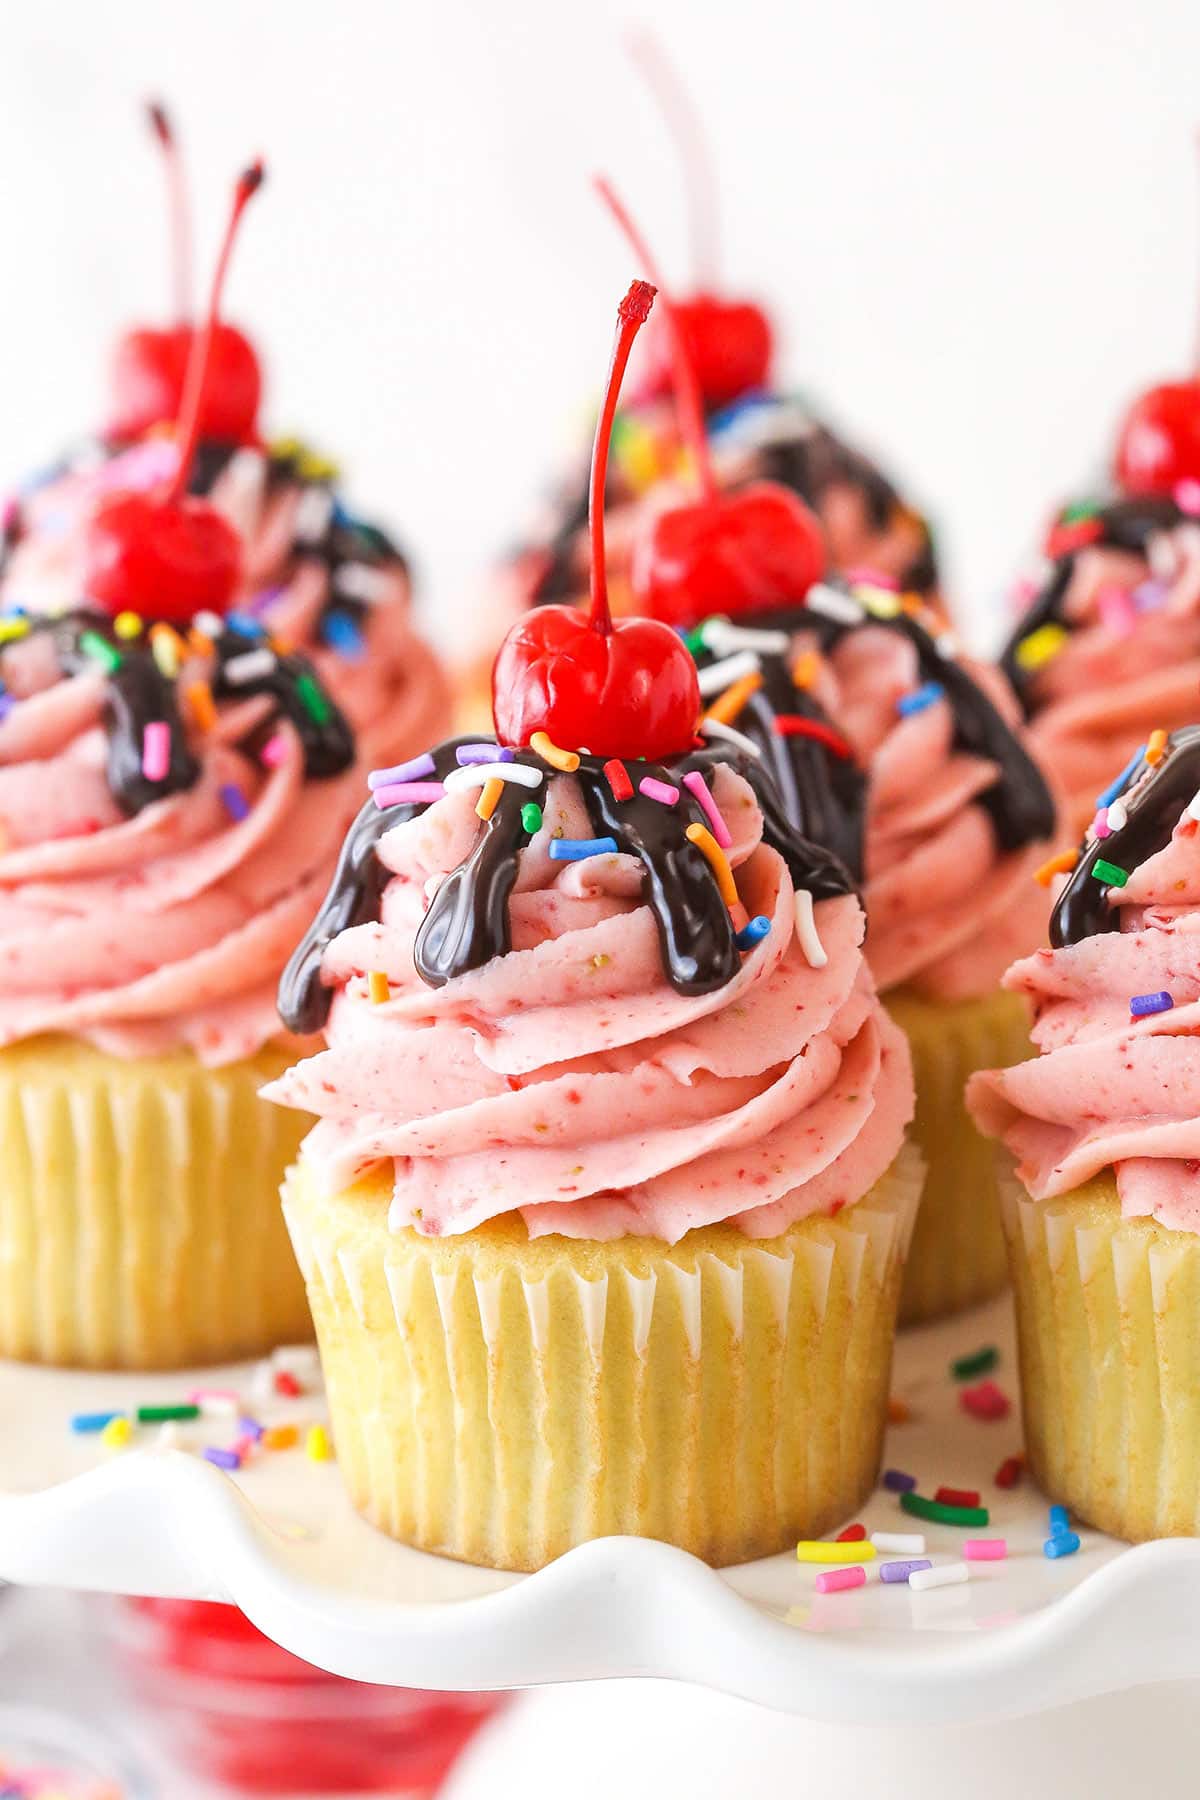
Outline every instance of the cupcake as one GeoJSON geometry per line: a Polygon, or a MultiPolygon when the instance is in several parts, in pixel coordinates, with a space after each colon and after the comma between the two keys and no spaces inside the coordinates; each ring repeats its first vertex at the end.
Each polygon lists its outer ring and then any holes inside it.
{"type": "MultiPolygon", "coordinates": [[[[259,1353],[310,1332],[304,1297],[277,1208],[277,1185],[303,1129],[259,1101],[256,1090],[295,1054],[279,1029],[273,994],[289,952],[325,888],[361,782],[351,730],[308,659],[226,612],[238,588],[241,543],[222,515],[184,491],[200,413],[193,404],[171,488],[109,493],[86,519],[80,595],[54,617],[6,612],[0,618],[0,1211],[0,1356],[94,1367],[161,1368],[259,1353]]],[[[237,213],[258,182],[253,169],[239,183],[237,213]]]]}
{"type": "Polygon", "coordinates": [[[978,1073],[969,1085],[968,1102],[980,1128],[1003,1143],[1006,1229],[1016,1302],[1027,1456],[1042,1488],[1089,1524],[1131,1540],[1200,1533],[1200,1497],[1194,1461],[1200,1426],[1200,1095],[1194,1084],[1200,995],[1200,727],[1174,730],[1120,776],[1103,833],[1090,831],[1052,914],[1049,948],[1014,964],[1005,987],[1033,1002],[1037,1060],[978,1073]]]}
{"type": "Polygon", "coordinates": [[[511,633],[497,659],[495,740],[455,739],[412,767],[383,771],[347,839],[336,880],[281,984],[281,1011],[293,1030],[326,1028],[328,1047],[270,1085],[267,1096],[319,1116],[284,1187],[284,1207],[313,1308],[342,1470],[356,1507],[381,1529],[416,1547],[500,1568],[535,1569],[587,1538],[614,1532],[660,1538],[721,1565],[771,1553],[844,1519],[870,1491],[878,1469],[902,1262],[920,1185],[920,1158],[903,1144],[913,1096],[905,1042],[877,1001],[861,951],[864,916],[845,869],[790,828],[755,756],[693,736],[699,707],[694,667],[675,632],[647,620],[610,621],[604,582],[602,511],[607,437],[628,350],[654,290],[636,282],[623,304],[593,473],[593,612],[541,607],[511,633]]]}

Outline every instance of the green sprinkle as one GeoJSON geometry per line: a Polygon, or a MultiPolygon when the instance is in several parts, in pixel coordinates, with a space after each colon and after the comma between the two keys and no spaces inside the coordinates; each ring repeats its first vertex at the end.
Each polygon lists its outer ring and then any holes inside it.
{"type": "Polygon", "coordinates": [[[1129,872],[1119,866],[1102,859],[1097,859],[1092,867],[1091,872],[1094,878],[1105,883],[1110,886],[1124,887],[1129,880],[1129,872]]]}
{"type": "Polygon", "coordinates": [[[90,629],[82,633],[79,641],[80,647],[86,654],[102,664],[108,673],[112,673],[121,666],[123,660],[119,651],[96,632],[90,629]]]}
{"type": "Polygon", "coordinates": [[[537,833],[541,828],[543,821],[543,813],[539,804],[532,802],[528,802],[521,807],[521,821],[523,829],[531,836],[537,833]]]}
{"type": "Polygon", "coordinates": [[[995,1346],[989,1345],[953,1361],[950,1366],[951,1378],[957,1380],[968,1380],[984,1374],[995,1368],[999,1360],[999,1353],[995,1346]]]}
{"type": "Polygon", "coordinates": [[[328,698],[311,673],[306,671],[299,674],[296,679],[296,691],[301,703],[315,725],[321,726],[328,722],[332,714],[332,708],[328,698]]]}
{"type": "Polygon", "coordinates": [[[136,1419],[139,1424],[147,1424],[194,1420],[200,1416],[200,1407],[195,1404],[182,1404],[173,1404],[142,1406],[137,1409],[136,1419]]]}
{"type": "Polygon", "coordinates": [[[685,647],[694,656],[706,649],[704,634],[704,626],[702,625],[687,633],[684,639],[685,647]]]}
{"type": "Polygon", "coordinates": [[[1059,522],[1063,525],[1087,521],[1095,517],[1100,509],[1096,501],[1084,500],[1066,506],[1061,510],[1059,522]]]}
{"type": "Polygon", "coordinates": [[[989,1522],[989,1510],[985,1507],[962,1507],[947,1505],[921,1496],[913,1492],[906,1492],[900,1495],[901,1508],[908,1513],[928,1521],[961,1526],[986,1526],[989,1522]]]}

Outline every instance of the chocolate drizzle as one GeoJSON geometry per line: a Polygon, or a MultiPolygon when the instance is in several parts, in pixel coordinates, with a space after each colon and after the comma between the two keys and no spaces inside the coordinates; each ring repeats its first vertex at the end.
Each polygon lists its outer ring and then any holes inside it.
{"type": "Polygon", "coordinates": [[[1170,734],[1162,759],[1152,767],[1143,762],[1129,772],[1118,794],[1125,799],[1126,823],[1111,830],[1107,836],[1084,841],[1078,863],[1058,898],[1051,917],[1050,942],[1056,948],[1078,943],[1090,936],[1120,929],[1119,910],[1108,906],[1113,887],[1095,873],[1097,863],[1104,862],[1129,873],[1167,846],[1183,813],[1200,788],[1200,727],[1187,727],[1170,734]]]}
{"type": "Polygon", "coordinates": [[[1165,496],[1145,496],[1119,499],[1079,522],[1096,525],[1086,541],[1056,557],[1041,587],[1008,638],[998,661],[1019,699],[1027,717],[1037,713],[1037,667],[1025,667],[1018,654],[1022,643],[1045,626],[1058,626],[1072,633],[1083,622],[1067,616],[1065,605],[1079,555],[1092,548],[1112,549],[1147,557],[1151,539],[1177,527],[1187,517],[1172,498],[1165,496]]]}
{"type": "MultiPolygon", "coordinates": [[[[635,790],[631,799],[618,802],[604,773],[604,759],[583,755],[576,777],[595,836],[612,836],[620,851],[635,856],[643,866],[643,894],[654,915],[665,970],[672,987],[685,994],[703,994],[728,984],[741,964],[733,924],[707,859],[685,836],[688,824],[708,824],[707,815],[686,787],[680,786],[678,803],[668,807],[639,793],[638,784],[648,776],[675,786],[693,769],[707,776],[721,762],[736,769],[772,807],[764,807],[764,840],[786,859],[794,883],[821,899],[855,891],[849,873],[826,851],[802,839],[781,812],[768,780],[752,756],[722,748],[697,750],[660,766],[637,761],[626,766],[635,790]]],[[[436,988],[510,950],[508,903],[516,877],[518,856],[531,840],[521,815],[534,793],[523,785],[508,783],[466,860],[439,884],[415,940],[414,959],[420,977],[436,988]]],[[[320,973],[325,950],[341,931],[377,918],[388,876],[374,852],[383,833],[425,811],[427,803],[403,802],[379,809],[373,797],[365,803],[346,839],[335,876],[318,915],[288,964],[279,989],[279,1012],[290,1029],[307,1034],[322,1028],[332,999],[320,973]]],[[[453,739],[432,753],[439,782],[456,767],[459,745],[484,741],[477,737],[453,739]]],[[[512,761],[555,775],[532,751],[515,751],[512,761]]]]}

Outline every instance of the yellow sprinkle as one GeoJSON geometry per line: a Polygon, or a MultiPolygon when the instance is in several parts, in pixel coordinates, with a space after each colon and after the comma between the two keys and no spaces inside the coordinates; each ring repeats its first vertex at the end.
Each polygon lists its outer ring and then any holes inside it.
{"type": "Polygon", "coordinates": [[[896,617],[901,612],[901,602],[899,596],[890,590],[868,585],[858,585],[853,590],[855,597],[859,599],[873,616],[888,619],[896,617]]]}
{"type": "Polygon", "coordinates": [[[1048,887],[1055,876],[1061,873],[1067,873],[1074,869],[1079,859],[1078,850],[1068,850],[1051,857],[1035,871],[1034,879],[1043,887],[1048,887]]]}
{"type": "Polygon", "coordinates": [[[314,450],[302,448],[297,458],[297,473],[303,479],[315,482],[333,482],[338,478],[340,471],[339,465],[332,459],[314,450]]]}
{"type": "Polygon", "coordinates": [[[652,486],[661,472],[656,442],[652,433],[628,418],[616,448],[616,457],[622,473],[635,493],[641,493],[652,486]]]}
{"type": "Polygon", "coordinates": [[[0,621],[0,644],[15,641],[28,635],[30,628],[29,619],[22,617],[17,617],[0,621]]]}
{"type": "Polygon", "coordinates": [[[186,699],[193,720],[198,730],[205,733],[211,730],[217,721],[217,711],[209,684],[201,679],[189,683],[186,689],[186,699]]]}
{"type": "Polygon", "coordinates": [[[1051,622],[1043,625],[1019,642],[1015,651],[1015,658],[1019,666],[1026,671],[1036,670],[1054,657],[1066,642],[1069,634],[1063,626],[1051,622]]]}
{"type": "Polygon", "coordinates": [[[309,1459],[315,1461],[326,1461],[332,1459],[332,1450],[327,1432],[322,1425],[316,1424],[308,1428],[305,1443],[306,1453],[309,1459]]]}
{"type": "Polygon", "coordinates": [[[129,1443],[132,1433],[132,1427],[129,1419],[122,1415],[111,1420],[101,1431],[101,1440],[106,1447],[117,1449],[123,1448],[129,1443]]]}
{"type": "Polygon", "coordinates": [[[298,1428],[293,1425],[282,1425],[267,1428],[263,1434],[262,1443],[265,1448],[271,1450],[282,1450],[294,1446],[298,1440],[298,1428]]]}
{"type": "Polygon", "coordinates": [[[178,673],[185,648],[183,641],[169,624],[159,623],[152,626],[149,636],[155,662],[161,673],[169,679],[173,679],[178,673]]]}
{"type": "Polygon", "coordinates": [[[370,1001],[374,1004],[386,1004],[390,999],[390,987],[386,973],[379,970],[371,970],[368,974],[368,990],[370,1001]]]}
{"type": "Polygon", "coordinates": [[[552,742],[544,731],[538,731],[531,734],[530,747],[551,766],[563,772],[572,773],[578,769],[580,761],[578,753],[562,750],[552,742]]]}
{"type": "Polygon", "coordinates": [[[117,614],[113,622],[114,632],[119,638],[127,640],[135,638],[141,633],[143,626],[143,621],[137,613],[127,610],[117,614]]]}
{"type": "Polygon", "coordinates": [[[485,821],[491,818],[502,796],[505,784],[501,779],[493,777],[484,782],[475,810],[478,817],[485,821]]]}
{"type": "Polygon", "coordinates": [[[725,724],[732,724],[752,696],[762,684],[763,678],[761,671],[752,671],[731,684],[714,702],[702,716],[709,721],[725,724]]]}
{"type": "Polygon", "coordinates": [[[686,836],[702,853],[713,869],[722,898],[730,909],[739,903],[739,898],[732,870],[727,857],[707,827],[695,822],[687,827],[686,836]]]}
{"type": "Polygon", "coordinates": [[[1162,759],[1167,746],[1167,732],[1160,728],[1150,732],[1144,756],[1146,763],[1152,766],[1157,765],[1162,759]]]}
{"type": "Polygon", "coordinates": [[[794,687],[803,690],[811,689],[815,684],[821,668],[821,658],[818,652],[811,650],[806,650],[797,657],[791,668],[791,677],[794,687]]]}
{"type": "Polygon", "coordinates": [[[877,1554],[875,1545],[868,1540],[839,1542],[813,1541],[800,1541],[796,1548],[797,1559],[804,1563],[828,1563],[837,1564],[862,1563],[874,1560],[877,1554]]]}

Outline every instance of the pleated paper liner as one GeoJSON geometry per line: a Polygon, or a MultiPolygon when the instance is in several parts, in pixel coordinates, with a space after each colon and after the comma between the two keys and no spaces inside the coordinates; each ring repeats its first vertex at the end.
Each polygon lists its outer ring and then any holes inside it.
{"type": "Polygon", "coordinates": [[[1113,1176],[1109,1170],[1061,1199],[1034,1201],[1002,1160],[1004,1216],[1016,1300],[1026,1452],[1032,1472],[1045,1493],[1091,1526],[1132,1541],[1200,1533],[1200,1236],[1166,1229],[1151,1218],[1122,1219],[1113,1176]]]}
{"type": "Polygon", "coordinates": [[[303,1287],[278,1207],[279,1183],[311,1121],[260,1100],[256,1091],[291,1060],[275,1048],[221,1069],[206,1069],[188,1052],[126,1062],[64,1037],[38,1039],[0,1051],[0,1357],[96,1368],[164,1369],[259,1354],[278,1344],[312,1337],[303,1287]]]}
{"type": "Polygon", "coordinates": [[[321,1196],[303,1162],[288,1176],[284,1204],[316,1322],[340,1464],[355,1505],[382,1530],[419,1548],[498,1568],[535,1569],[584,1540],[613,1532],[665,1539],[719,1566],[769,1554],[844,1520],[872,1489],[879,1465],[901,1270],[921,1186],[920,1155],[910,1146],[863,1200],[835,1218],[805,1219],[778,1238],[754,1243],[730,1225],[693,1232],[675,1246],[635,1237],[602,1244],[551,1237],[533,1242],[511,1217],[460,1237],[433,1239],[387,1229],[390,1180],[384,1172],[336,1196],[321,1196]]]}
{"type": "Polygon", "coordinates": [[[1000,1213],[994,1144],[980,1135],[966,1111],[962,1094],[968,1077],[977,1069],[1010,1066],[1031,1056],[1028,1009],[1024,997],[999,990],[983,998],[955,1002],[933,1001],[901,988],[883,996],[888,1012],[907,1035],[912,1053],[917,1107],[910,1133],[926,1160],[926,1181],[905,1274],[899,1315],[901,1326],[939,1319],[995,1296],[1008,1284],[1008,1270],[1000,1213]]]}

